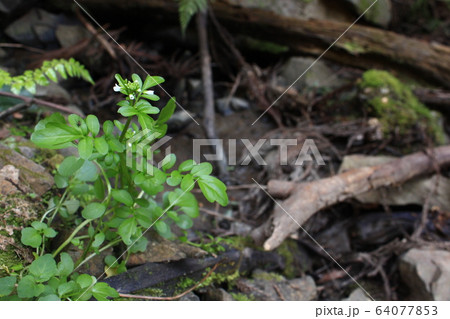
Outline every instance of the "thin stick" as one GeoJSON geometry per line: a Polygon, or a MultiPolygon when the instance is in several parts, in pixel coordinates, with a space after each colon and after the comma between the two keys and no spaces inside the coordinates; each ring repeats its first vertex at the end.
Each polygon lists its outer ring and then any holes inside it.
{"type": "Polygon", "coordinates": [[[218,218],[224,219],[232,221],[236,221],[236,219],[232,217],[226,216],[211,210],[203,208],[199,208],[201,209],[199,210],[207,214],[214,216],[218,218]]]}
{"type": "Polygon", "coordinates": [[[215,271],[218,266],[220,262],[216,264],[215,264],[205,277],[195,285],[189,289],[178,295],[171,297],[161,297],[147,296],[141,295],[123,294],[119,293],[119,296],[125,298],[141,299],[148,300],[152,300],[169,301],[178,299],[182,297],[191,292],[197,288],[215,271]]]}
{"type": "Polygon", "coordinates": [[[23,101],[27,104],[37,104],[39,105],[48,107],[62,112],[73,114],[77,114],[81,116],[85,116],[82,113],[64,106],[60,105],[40,99],[27,97],[19,95],[14,94],[9,92],[0,92],[0,95],[19,99],[23,101]]]}
{"type": "Polygon", "coordinates": [[[14,113],[30,106],[30,104],[26,103],[19,103],[1,112],[0,113],[0,119],[1,119],[10,115],[14,113]]]}
{"type": "Polygon", "coordinates": [[[18,48],[41,54],[46,52],[46,51],[36,48],[32,47],[17,43],[0,43],[0,47],[11,48],[18,48]]]}

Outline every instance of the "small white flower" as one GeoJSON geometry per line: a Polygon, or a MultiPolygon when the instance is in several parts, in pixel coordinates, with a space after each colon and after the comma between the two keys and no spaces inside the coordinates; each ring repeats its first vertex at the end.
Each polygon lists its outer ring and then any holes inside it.
{"type": "Polygon", "coordinates": [[[154,91],[153,90],[150,90],[143,92],[148,95],[154,95],[154,91]]]}
{"type": "Polygon", "coordinates": [[[129,97],[132,101],[133,100],[135,99],[135,96],[132,94],[130,94],[129,97]]]}
{"type": "Polygon", "coordinates": [[[115,84],[115,87],[114,85],[113,89],[115,92],[120,92],[121,88],[118,84],[115,84]]]}
{"type": "Polygon", "coordinates": [[[141,91],[141,89],[136,90],[140,93],[141,91]]]}

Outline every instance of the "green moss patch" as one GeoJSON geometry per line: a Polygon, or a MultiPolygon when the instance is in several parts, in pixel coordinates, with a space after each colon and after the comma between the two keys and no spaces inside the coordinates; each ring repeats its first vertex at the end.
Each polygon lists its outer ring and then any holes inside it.
{"type": "Polygon", "coordinates": [[[438,123],[439,115],[435,112],[430,111],[425,105],[421,103],[413,93],[410,87],[404,84],[389,72],[378,70],[369,70],[364,73],[358,87],[362,88],[363,96],[366,100],[371,110],[380,121],[382,126],[383,132],[386,136],[407,134],[413,130],[421,129],[429,135],[436,143],[441,144],[445,143],[445,134],[442,128],[438,123]]]}

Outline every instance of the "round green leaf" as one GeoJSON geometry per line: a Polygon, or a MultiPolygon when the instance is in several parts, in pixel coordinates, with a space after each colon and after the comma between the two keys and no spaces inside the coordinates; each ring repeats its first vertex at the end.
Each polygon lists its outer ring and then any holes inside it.
{"type": "Polygon", "coordinates": [[[189,216],[185,215],[181,215],[180,217],[179,215],[179,219],[180,220],[176,221],[176,225],[181,228],[184,229],[188,229],[192,227],[193,225],[193,221],[189,216]]]}
{"type": "Polygon", "coordinates": [[[86,207],[82,212],[82,216],[86,219],[93,219],[101,217],[104,213],[106,209],[105,205],[104,205],[100,203],[95,203],[95,202],[87,205],[86,207]]]}
{"type": "Polygon", "coordinates": [[[30,266],[29,269],[30,273],[33,275],[37,282],[44,282],[49,280],[49,279],[57,274],[57,268],[55,260],[51,254],[47,254],[37,258],[30,266]]]}
{"type": "Polygon", "coordinates": [[[108,143],[107,142],[104,136],[93,139],[95,140],[94,141],[94,144],[96,149],[100,154],[105,155],[108,153],[109,149],[108,143]]]}
{"type": "Polygon", "coordinates": [[[21,242],[25,245],[35,248],[36,248],[40,246],[42,242],[42,236],[36,229],[29,227],[26,228],[22,229],[21,234],[21,242]]]}
{"type": "Polygon", "coordinates": [[[87,137],[80,139],[78,146],[78,151],[81,158],[87,160],[92,154],[94,145],[94,141],[92,137],[91,136],[87,136],[87,137]]]}
{"type": "Polygon", "coordinates": [[[213,168],[211,164],[207,162],[203,162],[203,163],[198,164],[192,168],[191,173],[195,176],[199,176],[210,175],[212,172],[213,168]]]}
{"type": "Polygon", "coordinates": [[[7,296],[13,291],[16,281],[16,277],[9,276],[11,277],[6,277],[0,278],[0,297],[7,296]]]}

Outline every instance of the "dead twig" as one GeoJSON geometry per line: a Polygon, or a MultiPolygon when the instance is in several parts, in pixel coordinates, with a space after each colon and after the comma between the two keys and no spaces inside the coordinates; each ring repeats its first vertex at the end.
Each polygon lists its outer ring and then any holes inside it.
{"type": "Polygon", "coordinates": [[[205,277],[204,277],[195,285],[182,293],[172,297],[162,297],[146,296],[142,295],[124,294],[119,293],[119,296],[123,298],[141,299],[148,300],[170,301],[179,299],[180,298],[191,292],[200,286],[206,279],[210,277],[212,273],[216,270],[220,263],[216,263],[206,275],[205,277]]]}
{"type": "Polygon", "coordinates": [[[4,118],[12,114],[30,106],[30,104],[28,103],[19,103],[1,112],[0,113],[0,119],[4,118]]]}
{"type": "Polygon", "coordinates": [[[3,96],[20,99],[20,100],[24,101],[25,105],[29,105],[36,104],[54,109],[62,112],[84,116],[82,113],[64,106],[50,102],[35,98],[32,98],[14,94],[9,92],[0,92],[0,95],[3,96]]]}
{"type": "MultiPolygon", "coordinates": [[[[287,193],[282,189],[288,189],[289,197],[279,205],[278,201],[274,211],[273,218],[268,220],[261,229],[273,229],[264,244],[265,250],[271,250],[279,246],[287,236],[301,227],[303,223],[320,210],[345,200],[382,187],[399,185],[417,176],[435,171],[435,165],[441,166],[450,164],[450,146],[443,146],[433,149],[433,158],[423,152],[416,153],[379,165],[353,169],[331,177],[307,183],[297,183],[277,181],[268,181],[268,194],[274,194],[287,193]]],[[[262,238],[254,238],[258,241],[262,238]]]]}

